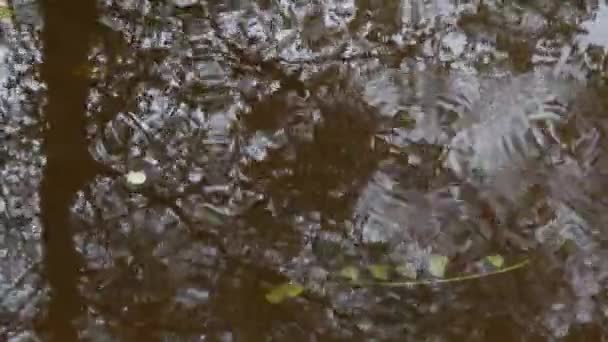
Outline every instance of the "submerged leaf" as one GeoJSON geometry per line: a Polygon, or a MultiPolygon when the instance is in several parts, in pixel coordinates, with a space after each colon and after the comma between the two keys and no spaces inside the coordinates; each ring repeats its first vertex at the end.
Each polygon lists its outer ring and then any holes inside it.
{"type": "Polygon", "coordinates": [[[494,254],[496,255],[490,255],[485,258],[487,262],[491,265],[496,268],[502,268],[504,264],[504,257],[498,254],[494,254]]]}
{"type": "Polygon", "coordinates": [[[147,177],[146,176],[145,172],[141,171],[129,171],[126,176],[127,182],[131,185],[141,185],[145,183],[147,177]]]}
{"type": "Polygon", "coordinates": [[[389,267],[388,265],[380,264],[376,264],[368,266],[368,269],[373,277],[376,279],[381,280],[388,280],[389,276],[389,267]]]}
{"type": "Polygon", "coordinates": [[[438,278],[443,278],[445,274],[446,269],[448,262],[448,258],[445,256],[437,254],[430,254],[428,261],[428,270],[431,275],[438,278]]]}
{"type": "Polygon", "coordinates": [[[197,211],[194,217],[198,220],[205,222],[211,225],[219,226],[225,223],[225,220],[221,214],[211,208],[204,205],[196,209],[197,211]]]}
{"type": "Polygon", "coordinates": [[[359,271],[356,267],[352,266],[346,266],[340,270],[339,275],[344,278],[346,278],[354,282],[356,282],[359,278],[359,271]]]}
{"type": "Polygon", "coordinates": [[[416,279],[417,277],[417,271],[416,266],[412,263],[405,263],[407,264],[400,265],[396,267],[395,271],[399,274],[410,279],[416,279]]]}
{"type": "Polygon", "coordinates": [[[11,18],[13,14],[13,12],[9,7],[5,6],[0,6],[0,19],[4,19],[11,18]]]}
{"type": "Polygon", "coordinates": [[[287,282],[276,286],[267,293],[265,297],[268,302],[272,304],[277,304],[283,301],[288,298],[296,297],[303,293],[304,287],[298,283],[292,282],[287,282]]]}

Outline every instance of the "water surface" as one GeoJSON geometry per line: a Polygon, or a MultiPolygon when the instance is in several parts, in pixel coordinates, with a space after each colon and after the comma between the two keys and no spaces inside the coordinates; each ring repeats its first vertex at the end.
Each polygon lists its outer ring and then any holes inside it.
{"type": "Polygon", "coordinates": [[[12,0],[1,22],[0,121],[0,340],[99,341],[601,341],[608,338],[607,320],[606,177],[606,23],[607,3],[599,1],[325,1],[124,1],[12,0]],[[415,274],[417,281],[477,274],[476,279],[412,286],[376,286],[372,282],[405,280],[415,274]],[[285,282],[302,285],[305,292],[276,304],[268,300],[268,291],[285,282]],[[363,284],[351,284],[343,277],[345,268],[359,271],[363,284]],[[442,276],[430,263],[444,257],[448,266],[442,276]],[[501,255],[504,266],[490,266],[486,256],[501,255]],[[522,263],[526,266],[493,275],[487,273],[522,263]],[[144,184],[132,184],[133,172],[145,175],[144,184]]]}

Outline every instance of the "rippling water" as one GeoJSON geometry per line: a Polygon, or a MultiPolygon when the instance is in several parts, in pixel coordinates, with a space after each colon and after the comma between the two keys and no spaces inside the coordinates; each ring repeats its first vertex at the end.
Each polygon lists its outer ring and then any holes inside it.
{"type": "Polygon", "coordinates": [[[203,1],[199,0],[47,1],[11,0],[0,12],[0,142],[0,340],[185,341],[464,341],[600,341],[606,339],[608,268],[606,242],[606,102],[606,3],[599,1],[312,1],[203,1]],[[302,285],[305,292],[274,305],[266,294],[284,281],[302,285]],[[375,286],[374,281],[410,281],[408,286],[375,286]],[[505,266],[488,265],[488,255],[499,255],[505,266]],[[426,282],[443,276],[445,283],[426,282]],[[363,281],[352,285],[345,276],[363,281]]]}

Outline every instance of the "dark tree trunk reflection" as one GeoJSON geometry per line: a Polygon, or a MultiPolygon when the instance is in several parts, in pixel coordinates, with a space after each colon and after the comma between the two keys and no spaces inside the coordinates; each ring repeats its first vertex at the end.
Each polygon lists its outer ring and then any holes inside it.
{"type": "Polygon", "coordinates": [[[74,245],[72,228],[70,224],[70,207],[78,190],[96,175],[97,171],[96,165],[88,152],[85,131],[85,107],[88,90],[88,79],[80,72],[86,65],[88,52],[95,28],[97,14],[94,0],[45,0],[43,9],[45,14],[43,38],[44,42],[44,61],[42,67],[42,77],[47,86],[48,101],[43,114],[48,125],[45,135],[45,150],[47,161],[41,188],[41,210],[44,229],[45,247],[44,263],[47,280],[52,292],[48,310],[41,325],[50,340],[59,341],[70,341],[77,340],[77,330],[74,325],[74,320],[79,317],[84,304],[78,290],[79,272],[81,261],[74,245]]]}

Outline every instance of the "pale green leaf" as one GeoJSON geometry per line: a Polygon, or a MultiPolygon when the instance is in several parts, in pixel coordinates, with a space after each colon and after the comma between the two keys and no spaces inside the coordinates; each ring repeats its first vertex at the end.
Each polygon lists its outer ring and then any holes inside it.
{"type": "Polygon", "coordinates": [[[4,6],[0,6],[0,19],[4,19],[11,18],[13,13],[9,7],[4,6]]]}
{"type": "Polygon", "coordinates": [[[200,220],[209,224],[217,226],[224,224],[225,220],[221,214],[214,210],[206,206],[202,206],[198,208],[197,207],[197,211],[195,215],[196,219],[200,220]]]}
{"type": "Polygon", "coordinates": [[[287,282],[276,286],[267,293],[265,297],[268,302],[272,304],[276,304],[280,303],[286,299],[296,297],[303,293],[304,287],[298,283],[292,282],[287,282]]]}
{"type": "Polygon", "coordinates": [[[146,176],[145,172],[141,171],[129,171],[126,176],[127,182],[131,185],[141,185],[145,183],[147,177],[146,176]]]}
{"type": "Polygon", "coordinates": [[[340,270],[339,275],[344,278],[346,278],[354,282],[356,282],[359,278],[359,271],[356,267],[352,266],[346,266],[340,270]]]}
{"type": "Polygon", "coordinates": [[[390,270],[388,265],[380,264],[374,264],[367,267],[373,277],[376,279],[386,281],[384,280],[388,280],[389,276],[389,270],[390,270]]]}
{"type": "Polygon", "coordinates": [[[416,279],[417,277],[417,270],[416,266],[412,263],[405,263],[407,264],[400,265],[396,267],[395,271],[399,274],[410,279],[416,279]]]}
{"type": "Polygon", "coordinates": [[[448,258],[445,256],[437,254],[430,254],[428,261],[428,270],[431,275],[438,278],[443,278],[445,274],[446,269],[448,262],[448,258]]]}
{"type": "Polygon", "coordinates": [[[498,254],[494,254],[496,255],[490,255],[485,258],[487,262],[491,265],[496,268],[502,268],[504,264],[504,257],[498,254]]]}

